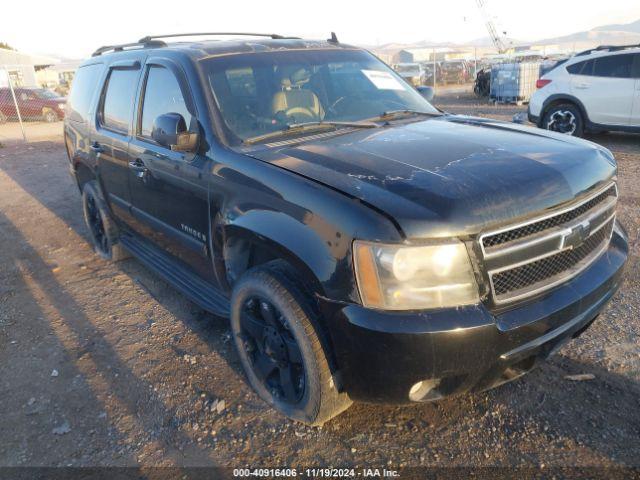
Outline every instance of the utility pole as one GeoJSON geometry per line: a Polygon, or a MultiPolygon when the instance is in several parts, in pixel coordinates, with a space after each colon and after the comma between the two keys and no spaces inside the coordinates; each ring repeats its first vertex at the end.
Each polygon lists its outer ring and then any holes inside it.
{"type": "Polygon", "coordinates": [[[436,86],[436,55],[435,48],[432,48],[433,66],[433,86],[435,92],[436,86]]]}

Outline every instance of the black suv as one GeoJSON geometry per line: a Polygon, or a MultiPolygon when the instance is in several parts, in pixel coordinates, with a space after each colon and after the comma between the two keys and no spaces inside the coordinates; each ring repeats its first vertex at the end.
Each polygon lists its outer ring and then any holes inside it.
{"type": "Polygon", "coordinates": [[[468,391],[483,390],[517,378],[589,326],[619,286],[628,251],[627,236],[616,220],[616,163],[609,150],[575,138],[487,119],[447,114],[433,107],[422,95],[366,50],[330,41],[310,41],[273,35],[236,40],[164,43],[159,37],[145,37],[139,43],[101,48],[78,69],[67,108],[64,131],[72,172],[82,192],[85,217],[97,253],[115,261],[131,253],[206,310],[230,318],[233,338],[250,384],[262,398],[292,419],[320,425],[357,401],[395,403],[424,402],[468,391]]]}

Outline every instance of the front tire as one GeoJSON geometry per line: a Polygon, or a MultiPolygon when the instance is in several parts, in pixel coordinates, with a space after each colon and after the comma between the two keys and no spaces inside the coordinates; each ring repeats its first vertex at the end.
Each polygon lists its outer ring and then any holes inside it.
{"type": "Polygon", "coordinates": [[[295,278],[295,274],[284,262],[275,261],[247,271],[234,286],[231,302],[231,327],[234,341],[249,383],[263,400],[288,417],[308,425],[321,425],[347,409],[352,403],[346,394],[338,391],[333,379],[327,358],[327,354],[316,329],[317,321],[310,295],[298,286],[303,284],[295,278]]]}
{"type": "Polygon", "coordinates": [[[59,120],[58,116],[54,110],[50,108],[44,108],[42,112],[42,116],[43,120],[44,121],[48,123],[53,123],[58,121],[59,120]]]}
{"type": "Polygon", "coordinates": [[[118,242],[119,234],[118,229],[114,222],[111,218],[99,191],[97,181],[93,180],[84,184],[82,188],[82,200],[85,223],[89,231],[91,242],[97,254],[106,260],[119,261],[127,258],[131,255],[118,242]]]}
{"type": "Polygon", "coordinates": [[[580,137],[584,135],[584,121],[583,116],[579,108],[572,104],[561,104],[550,107],[544,116],[542,124],[543,128],[560,133],[580,137]]]}

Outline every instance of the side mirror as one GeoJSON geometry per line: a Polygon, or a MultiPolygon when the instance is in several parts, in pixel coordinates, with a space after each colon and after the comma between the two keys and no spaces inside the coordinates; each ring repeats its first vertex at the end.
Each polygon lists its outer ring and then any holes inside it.
{"type": "Polygon", "coordinates": [[[152,131],[152,139],[162,146],[171,149],[172,151],[189,152],[195,151],[198,139],[198,134],[188,132],[185,120],[179,113],[168,113],[158,116],[154,121],[152,131]]]}
{"type": "Polygon", "coordinates": [[[416,89],[427,101],[432,102],[434,98],[435,94],[433,87],[427,86],[417,86],[416,89]]]}

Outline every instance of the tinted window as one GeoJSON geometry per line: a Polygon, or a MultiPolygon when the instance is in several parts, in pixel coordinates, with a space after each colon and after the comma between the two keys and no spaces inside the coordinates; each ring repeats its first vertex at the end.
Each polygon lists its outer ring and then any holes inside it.
{"type": "Polygon", "coordinates": [[[631,75],[633,63],[633,55],[629,54],[622,54],[620,55],[614,55],[602,57],[595,59],[595,65],[593,75],[601,77],[624,78],[631,78],[631,75]]]}
{"type": "Polygon", "coordinates": [[[131,69],[113,69],[110,74],[108,79],[106,92],[103,100],[101,116],[101,124],[106,127],[124,132],[128,132],[134,105],[134,98],[139,71],[131,69]]]}
{"type": "Polygon", "coordinates": [[[95,92],[100,75],[102,71],[102,64],[94,64],[80,67],[76,73],[73,81],[70,95],[68,100],[67,107],[68,115],[71,120],[82,121],[86,119],[91,105],[91,101],[95,92]]]}
{"type": "Polygon", "coordinates": [[[147,137],[151,136],[154,121],[158,116],[168,113],[180,113],[184,118],[187,126],[189,126],[191,121],[191,116],[187,109],[178,81],[171,71],[163,67],[151,67],[148,74],[143,105],[141,128],[141,134],[147,137]]]}
{"type": "Polygon", "coordinates": [[[566,67],[567,71],[571,74],[580,75],[592,75],[593,69],[593,60],[587,60],[589,61],[584,61],[573,64],[566,67]]]}

